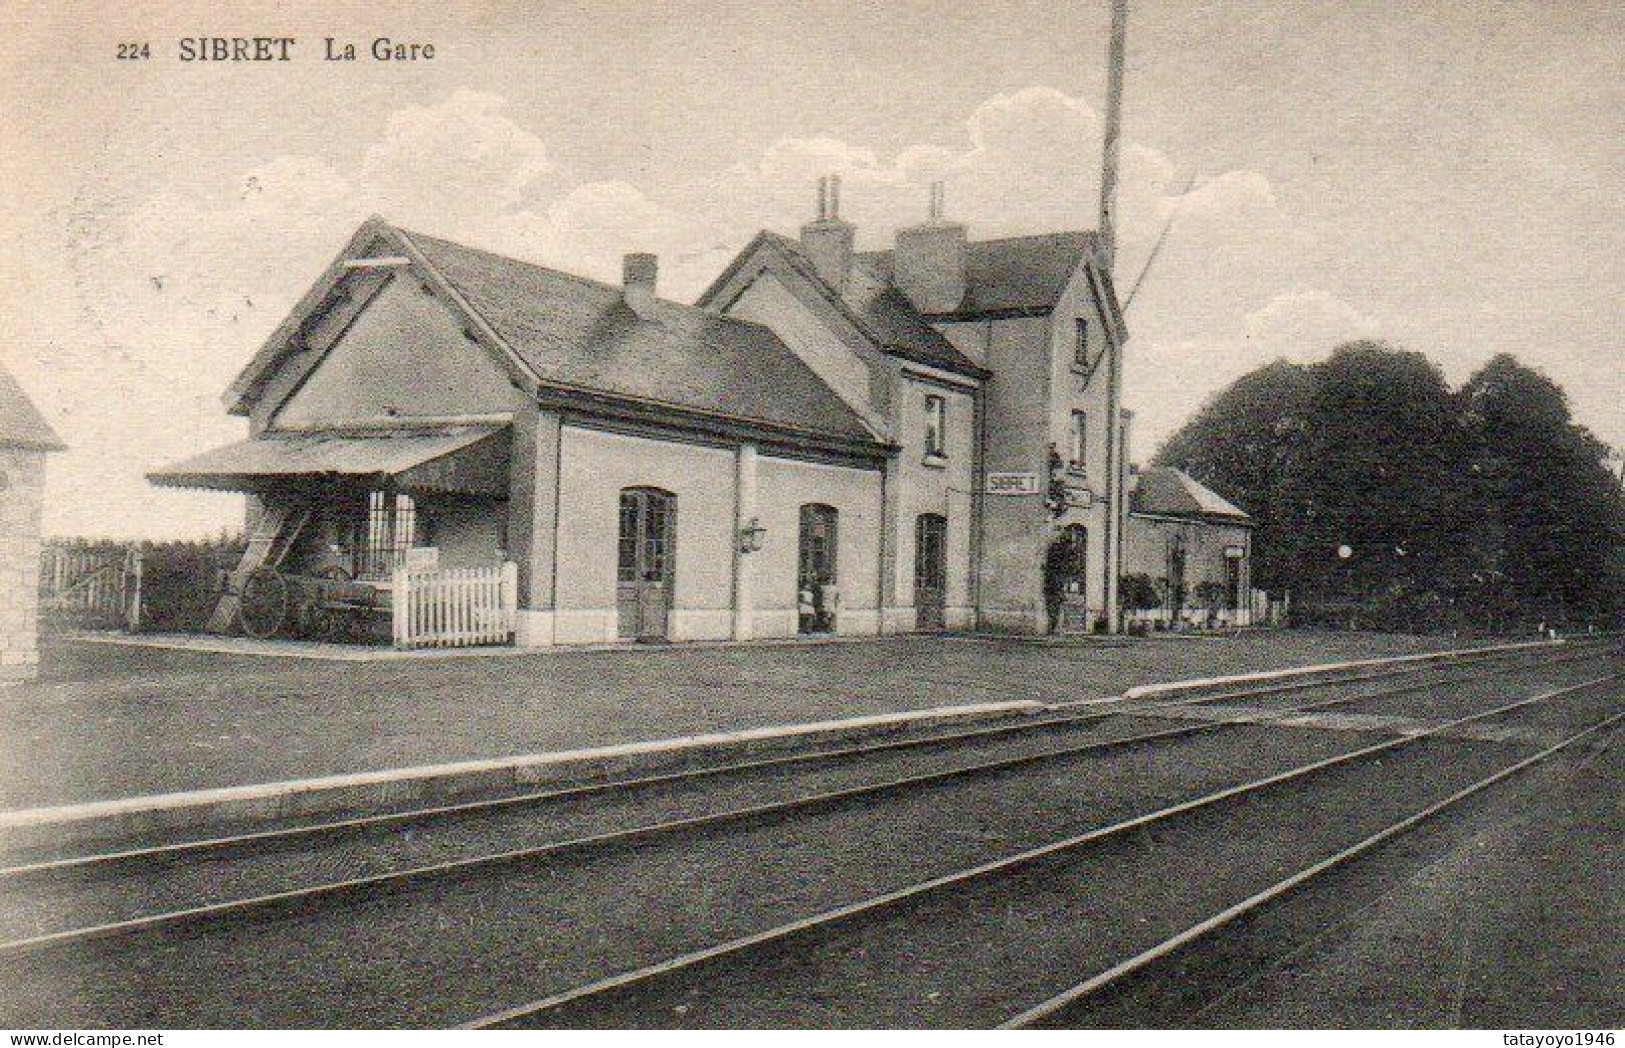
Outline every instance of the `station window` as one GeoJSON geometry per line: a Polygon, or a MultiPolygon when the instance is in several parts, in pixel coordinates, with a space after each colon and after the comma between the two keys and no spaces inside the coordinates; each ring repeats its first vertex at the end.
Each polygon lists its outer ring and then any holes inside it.
{"type": "Polygon", "coordinates": [[[928,458],[946,458],[946,405],[945,398],[939,395],[929,394],[925,396],[925,453],[928,458]]]}
{"type": "Polygon", "coordinates": [[[405,557],[405,552],[417,543],[419,529],[417,510],[412,498],[407,495],[375,490],[369,493],[365,532],[362,538],[355,575],[362,578],[378,578],[387,576],[405,557]]]}
{"type": "Polygon", "coordinates": [[[1075,362],[1077,367],[1087,369],[1092,365],[1089,354],[1089,324],[1087,318],[1079,318],[1075,322],[1075,362]]]}
{"type": "Polygon", "coordinates": [[[1075,469],[1083,469],[1086,463],[1087,445],[1087,412],[1074,410],[1071,414],[1068,450],[1069,448],[1069,465],[1075,469]]]}

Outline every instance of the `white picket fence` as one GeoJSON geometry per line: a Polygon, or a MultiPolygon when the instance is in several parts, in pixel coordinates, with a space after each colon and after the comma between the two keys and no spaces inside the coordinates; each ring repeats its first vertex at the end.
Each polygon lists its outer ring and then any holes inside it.
{"type": "Polygon", "coordinates": [[[510,643],[517,619],[517,565],[510,561],[494,568],[436,569],[398,566],[391,575],[391,592],[394,646],[403,648],[468,646],[510,643]]]}

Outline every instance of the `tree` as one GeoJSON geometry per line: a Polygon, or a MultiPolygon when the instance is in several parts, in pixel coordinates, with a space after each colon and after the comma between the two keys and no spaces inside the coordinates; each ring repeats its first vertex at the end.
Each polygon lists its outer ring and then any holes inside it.
{"type": "Polygon", "coordinates": [[[1302,435],[1304,410],[1312,386],[1305,368],[1281,359],[1244,376],[1206,402],[1195,418],[1167,441],[1154,458],[1154,464],[1178,468],[1228,498],[1250,514],[1256,522],[1253,582],[1259,587],[1276,591],[1291,587],[1290,577],[1278,554],[1287,546],[1281,530],[1279,501],[1282,477],[1302,435]]]}
{"type": "Polygon", "coordinates": [[[1326,361],[1304,368],[1278,361],[1245,376],[1211,400],[1158,454],[1157,462],[1186,469],[1257,517],[1254,577],[1266,590],[1291,590],[1296,614],[1311,621],[1405,629],[1469,626],[1500,631],[1536,625],[1618,625],[1625,612],[1625,491],[1603,462],[1607,448],[1572,420],[1561,388],[1508,356],[1495,357],[1455,395],[1426,357],[1369,341],[1340,346],[1326,361]]]}
{"type": "Polygon", "coordinates": [[[1454,399],[1439,370],[1419,353],[1399,351],[1380,343],[1358,342],[1339,347],[1330,358],[1310,368],[1311,392],[1304,411],[1302,438],[1282,477],[1284,551],[1299,607],[1357,605],[1372,624],[1405,629],[1437,621],[1460,568],[1454,544],[1456,527],[1468,510],[1455,484],[1462,443],[1454,399]]]}
{"type": "Polygon", "coordinates": [[[1463,603],[1491,621],[1485,624],[1546,622],[1555,625],[1616,622],[1622,609],[1619,550],[1625,542],[1625,505],[1619,485],[1605,463],[1607,447],[1572,420],[1565,394],[1551,379],[1504,354],[1493,358],[1463,386],[1459,407],[1468,444],[1462,467],[1463,486],[1471,490],[1479,522],[1472,532],[1472,575],[1462,588],[1463,603]]]}

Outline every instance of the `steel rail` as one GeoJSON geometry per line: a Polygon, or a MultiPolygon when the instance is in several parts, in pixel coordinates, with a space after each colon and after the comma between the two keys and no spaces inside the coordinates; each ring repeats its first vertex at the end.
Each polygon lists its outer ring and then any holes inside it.
{"type": "MultiPolygon", "coordinates": [[[[1364,674],[1303,682],[1297,681],[1181,699],[1142,703],[1105,700],[1109,708],[905,739],[899,739],[628,778],[578,784],[555,789],[185,841],[0,866],[0,884],[7,879],[103,866],[149,862],[220,850],[369,831],[587,797],[609,792],[639,789],[791,766],[830,762],[879,753],[959,743],[1082,726],[1116,716],[1220,703],[1226,700],[1322,687],[1335,687],[1490,662],[1510,661],[1515,672],[1604,656],[1590,644],[1581,651],[1570,647],[1552,654],[1528,649],[1510,652],[1469,653],[1449,662],[1397,667],[1364,674]]],[[[1483,678],[1472,676],[1423,683],[1417,688],[1449,685],[1483,678]]],[[[1377,693],[1373,697],[1386,697],[1416,689],[1377,693]]]]}
{"type": "MultiPolygon", "coordinates": [[[[1221,992],[1206,1000],[1189,1016],[1192,1021],[1186,1025],[1195,1026],[1196,1020],[1227,1003],[1285,965],[1293,963],[1301,956],[1319,945],[1332,935],[1341,933],[1359,920],[1361,914],[1356,913],[1342,918],[1330,924],[1319,926],[1314,934],[1305,938],[1285,954],[1271,959],[1267,966],[1255,968],[1246,978],[1225,987],[1221,992]]],[[[1599,739],[1584,756],[1578,758],[1574,766],[1576,771],[1588,769],[1608,752],[1618,736],[1611,731],[1599,739]]],[[[1394,888],[1383,893],[1380,898],[1387,899],[1400,889],[1394,888]]]]}
{"type": "Polygon", "coordinates": [[[807,932],[874,916],[886,910],[982,879],[1008,874],[1049,858],[1332,768],[1404,747],[1464,726],[1620,679],[1620,674],[1612,674],[1541,693],[1485,711],[1441,722],[1421,731],[1360,748],[1237,785],[956,872],[924,881],[631,971],[607,977],[550,996],[469,1020],[458,1028],[475,1029],[505,1025],[601,995],[628,988],[755,949],[772,946],[807,932]]]}
{"type": "MultiPolygon", "coordinates": [[[[1376,695],[1343,696],[1246,719],[1200,721],[1148,732],[900,777],[777,801],[456,859],[365,876],[318,883],[267,894],[229,900],[0,942],[0,958],[50,947],[66,946],[98,939],[171,930],[186,925],[264,911],[287,910],[383,891],[399,891],[427,881],[449,878],[481,870],[597,849],[608,849],[654,838],[845,804],[859,799],[1096,752],[1283,718],[1346,703],[1372,700],[1376,695]]],[[[1437,681],[1390,690],[1383,698],[1437,685],[1437,681]]],[[[1450,683],[1467,683],[1496,674],[1482,674],[1450,683]]]]}
{"type": "Polygon", "coordinates": [[[1306,868],[1283,879],[1171,937],[1002,1022],[999,1029],[1025,1028],[1044,1022],[1087,998],[1171,955],[1248,914],[1299,889],[1312,880],[1363,855],[1463,801],[1566,750],[1574,744],[1610,728],[1625,717],[1625,712],[1617,713],[1534,754],[1473,783],[1306,868]]]}

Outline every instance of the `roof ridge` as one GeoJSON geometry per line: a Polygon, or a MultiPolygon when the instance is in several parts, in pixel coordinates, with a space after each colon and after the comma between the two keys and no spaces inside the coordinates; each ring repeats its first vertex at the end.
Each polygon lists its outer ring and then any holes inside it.
{"type": "MultiPolygon", "coordinates": [[[[1009,243],[1017,241],[1072,237],[1088,238],[1097,234],[1096,230],[1084,228],[1085,229],[1060,230],[1038,233],[1018,234],[982,239],[971,239],[966,241],[969,246],[977,246],[1009,243]]],[[[873,256],[893,253],[895,248],[880,249],[854,252],[859,256],[873,256]]]]}
{"type": "Polygon", "coordinates": [[[397,226],[397,231],[411,238],[425,240],[528,268],[617,294],[622,290],[619,286],[552,266],[523,259],[491,250],[397,226]]]}
{"type": "MultiPolygon", "coordinates": [[[[624,298],[624,290],[621,286],[554,267],[432,235],[396,227],[399,231],[412,238],[425,239],[504,262],[518,265],[606,292],[618,298],[624,298]]],[[[655,295],[654,302],[661,307],[667,307],[710,320],[718,320],[733,324],[745,325],[771,332],[765,325],[713,312],[697,305],[655,295]]],[[[639,318],[677,333],[670,325],[645,314],[632,310],[639,318]]]]}

